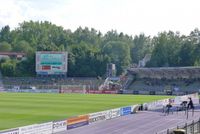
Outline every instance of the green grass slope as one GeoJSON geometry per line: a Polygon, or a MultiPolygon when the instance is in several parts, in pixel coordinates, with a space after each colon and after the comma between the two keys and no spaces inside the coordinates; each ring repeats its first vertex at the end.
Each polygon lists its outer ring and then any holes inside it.
{"type": "Polygon", "coordinates": [[[114,108],[147,102],[167,98],[170,96],[159,96],[137,95],[103,95],[81,94],[45,94],[23,93],[0,93],[0,130],[5,129],[28,125],[36,123],[40,123],[54,120],[65,119],[73,116],[90,113],[114,108]]]}

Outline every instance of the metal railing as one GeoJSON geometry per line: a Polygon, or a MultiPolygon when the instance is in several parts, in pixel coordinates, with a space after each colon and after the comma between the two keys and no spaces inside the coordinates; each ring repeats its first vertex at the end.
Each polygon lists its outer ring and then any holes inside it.
{"type": "Polygon", "coordinates": [[[176,127],[166,129],[156,133],[157,134],[200,134],[200,118],[197,120],[193,120],[192,122],[183,124],[176,127]],[[184,131],[181,132],[183,133],[177,132],[174,131],[179,129],[184,131]]]}
{"type": "Polygon", "coordinates": [[[187,122],[182,129],[184,129],[186,133],[184,134],[195,134],[200,133],[200,119],[196,121],[193,120],[192,122],[187,124],[187,122]]]}

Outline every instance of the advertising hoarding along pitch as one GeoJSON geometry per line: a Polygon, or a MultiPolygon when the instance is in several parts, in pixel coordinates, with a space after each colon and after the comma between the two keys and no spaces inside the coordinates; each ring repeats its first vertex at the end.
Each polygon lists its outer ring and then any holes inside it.
{"type": "Polygon", "coordinates": [[[52,134],[52,129],[53,123],[51,122],[46,122],[48,123],[36,124],[22,127],[19,128],[19,134],[52,134]]]}
{"type": "Polygon", "coordinates": [[[53,133],[65,131],[67,130],[67,120],[63,120],[61,121],[54,121],[53,124],[53,128],[52,129],[53,133]]]}
{"type": "Polygon", "coordinates": [[[117,109],[112,109],[107,111],[106,118],[106,120],[112,119],[120,116],[120,108],[115,108],[117,109]]]}
{"type": "Polygon", "coordinates": [[[17,128],[18,129],[13,129],[2,131],[0,131],[0,134],[19,134],[19,129],[17,128]]]}
{"type": "Polygon", "coordinates": [[[147,105],[147,109],[150,110],[154,110],[161,109],[168,104],[170,99],[161,99],[163,100],[159,100],[145,104],[147,105]]]}
{"type": "Polygon", "coordinates": [[[106,116],[107,112],[106,111],[102,111],[102,112],[93,113],[89,114],[89,123],[97,122],[98,121],[102,120],[106,120],[106,116]]]}
{"type": "Polygon", "coordinates": [[[189,101],[189,98],[191,98],[194,104],[197,105],[199,104],[199,97],[198,93],[193,93],[195,94],[190,94],[182,96],[178,96],[174,98],[174,105],[179,105],[184,101],[189,101]]]}
{"type": "Polygon", "coordinates": [[[116,90],[86,90],[86,93],[93,94],[117,94],[118,91],[116,90]]]}
{"type": "Polygon", "coordinates": [[[61,93],[82,93],[82,94],[86,93],[86,85],[61,85],[60,92],[61,93]]]}
{"type": "Polygon", "coordinates": [[[121,115],[122,116],[131,114],[131,107],[129,105],[128,107],[124,107],[120,109],[121,113],[120,111],[121,115]]]}
{"type": "Polygon", "coordinates": [[[74,117],[67,119],[67,129],[71,129],[79,127],[86,125],[90,124],[89,123],[89,116],[87,115],[82,115],[80,116],[74,117]]]}

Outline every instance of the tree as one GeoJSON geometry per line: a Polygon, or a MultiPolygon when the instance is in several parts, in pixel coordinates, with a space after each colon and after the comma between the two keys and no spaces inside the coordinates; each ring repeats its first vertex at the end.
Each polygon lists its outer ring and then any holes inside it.
{"type": "Polygon", "coordinates": [[[178,33],[176,33],[169,31],[168,33],[166,32],[161,33],[157,36],[159,37],[154,37],[153,41],[152,42],[154,46],[154,47],[151,58],[150,62],[146,65],[149,66],[157,67],[172,66],[178,66],[179,57],[178,55],[181,45],[181,39],[178,33]]]}
{"type": "Polygon", "coordinates": [[[33,53],[33,49],[29,44],[27,41],[23,40],[21,41],[20,41],[14,46],[13,51],[19,52],[23,52],[27,54],[33,53]]]}
{"type": "Polygon", "coordinates": [[[2,52],[5,51],[3,52],[8,52],[12,50],[12,48],[10,44],[4,41],[5,42],[0,42],[0,51],[2,52]]]}
{"type": "Polygon", "coordinates": [[[73,34],[73,43],[76,44],[80,44],[81,42],[85,42],[86,44],[92,46],[92,47],[96,46],[94,47],[99,47],[100,41],[101,43],[100,36],[101,38],[101,33],[96,30],[92,28],[90,29],[87,27],[86,27],[83,29],[82,27],[78,27],[80,28],[77,28],[73,34]]]}
{"type": "Polygon", "coordinates": [[[71,52],[70,52],[71,54],[69,62],[69,73],[70,71],[69,75],[72,76],[96,76],[95,69],[94,71],[92,67],[93,65],[92,60],[95,53],[96,52],[85,43],[83,41],[82,43],[78,45],[74,45],[70,48],[71,52]],[[72,57],[73,55],[73,60],[71,59],[72,57]]]}
{"type": "Polygon", "coordinates": [[[11,37],[10,32],[10,28],[7,24],[7,26],[3,27],[0,32],[0,42],[6,41],[7,42],[11,43],[11,37]]]}
{"type": "Polygon", "coordinates": [[[130,65],[131,58],[130,55],[130,49],[129,45],[123,42],[119,41],[111,41],[107,43],[103,46],[102,51],[104,55],[108,55],[110,58],[110,62],[114,63],[115,65],[116,63],[117,69],[117,74],[121,74],[123,70],[123,68],[129,65],[130,65]]]}
{"type": "Polygon", "coordinates": [[[195,59],[194,66],[200,66],[200,59],[197,59],[196,61],[195,59]]]}
{"type": "Polygon", "coordinates": [[[22,61],[17,63],[16,66],[16,70],[15,68],[16,72],[16,75],[19,76],[34,76],[35,74],[35,54],[29,54],[26,60],[22,60],[22,61]]]}
{"type": "Polygon", "coordinates": [[[1,71],[4,76],[15,76],[16,70],[16,61],[14,60],[6,60],[6,62],[2,63],[1,64],[1,71]]]}
{"type": "MultiPolygon", "coordinates": [[[[116,64],[117,70],[117,74],[121,74],[124,68],[128,67],[132,63],[138,63],[138,61],[144,58],[146,54],[151,54],[151,60],[147,64],[148,67],[153,66],[153,67],[174,66],[198,66],[200,63],[200,32],[197,28],[191,31],[190,35],[181,35],[177,32],[163,32],[152,38],[143,34],[137,35],[133,37],[121,32],[119,33],[115,30],[108,31],[105,35],[93,28],[81,27],[77,28],[73,33],[70,29],[65,29],[52,23],[47,21],[39,22],[30,21],[26,22],[20,23],[19,27],[13,30],[8,26],[3,27],[0,32],[0,51],[14,51],[26,53],[28,58],[25,60],[16,62],[15,71],[12,75],[16,75],[20,76],[24,75],[28,76],[31,75],[35,75],[35,51],[68,51],[69,55],[68,63],[69,67],[68,76],[103,76],[106,72],[106,66],[108,63],[112,63],[116,64]]],[[[9,63],[2,61],[1,64],[4,63],[10,65],[14,63],[9,63]]]]}
{"type": "Polygon", "coordinates": [[[139,61],[140,60],[144,58],[146,54],[151,54],[152,50],[153,50],[153,46],[152,46],[150,37],[145,36],[144,34],[140,34],[139,36],[136,35],[133,40],[133,44],[131,48],[131,52],[132,62],[137,64],[139,61]]]}
{"type": "Polygon", "coordinates": [[[15,41],[15,43],[19,42],[19,41],[23,40],[27,41],[30,45],[30,46],[36,50],[45,51],[45,50],[56,51],[61,46],[59,45],[64,45],[66,48],[68,44],[68,42],[72,42],[70,41],[71,31],[69,30],[64,30],[63,27],[60,27],[53,24],[47,21],[41,22],[35,22],[31,21],[29,22],[24,22],[20,24],[20,27],[15,30],[17,34],[18,37],[17,38],[15,41]]]}
{"type": "Polygon", "coordinates": [[[194,48],[193,47],[192,42],[188,41],[184,42],[180,49],[178,56],[179,54],[179,65],[182,66],[192,66],[194,62],[193,61],[193,55],[192,57],[193,53],[192,53],[194,48]]]}

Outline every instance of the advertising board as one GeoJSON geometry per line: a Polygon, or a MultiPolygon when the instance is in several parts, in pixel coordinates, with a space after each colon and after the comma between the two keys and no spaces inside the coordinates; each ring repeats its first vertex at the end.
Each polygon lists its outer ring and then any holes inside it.
{"type": "Polygon", "coordinates": [[[106,119],[106,120],[115,118],[120,116],[120,108],[116,108],[116,109],[107,110],[106,119]]]}
{"type": "Polygon", "coordinates": [[[83,115],[75,117],[74,117],[67,119],[67,128],[68,130],[71,129],[79,127],[86,125],[90,124],[89,123],[89,116],[87,115],[83,115]]]}
{"type": "Polygon", "coordinates": [[[86,90],[86,93],[93,94],[117,94],[119,92],[116,90],[86,90]]]}
{"type": "Polygon", "coordinates": [[[162,99],[164,100],[160,100],[152,102],[146,104],[148,110],[151,110],[162,109],[164,105],[165,107],[169,102],[170,99],[162,99]]]}
{"type": "Polygon", "coordinates": [[[102,112],[93,113],[89,114],[89,123],[97,122],[98,121],[102,120],[106,120],[106,116],[107,112],[106,111],[102,111],[102,112]]]}
{"type": "Polygon", "coordinates": [[[60,91],[60,93],[84,93],[82,94],[86,93],[86,85],[62,85],[60,91]]]}
{"type": "Polygon", "coordinates": [[[48,123],[36,124],[31,125],[27,126],[21,127],[19,129],[19,134],[50,134],[52,133],[53,123],[51,122],[46,122],[48,123]]]}
{"type": "Polygon", "coordinates": [[[0,131],[0,134],[19,134],[19,129],[17,127],[16,129],[12,129],[3,131],[0,131]]]}
{"type": "Polygon", "coordinates": [[[66,74],[67,72],[68,53],[67,52],[51,51],[39,51],[37,52],[36,53],[36,70],[37,74],[43,75],[52,74],[66,74]]]}
{"type": "Polygon", "coordinates": [[[8,89],[5,91],[10,92],[20,92],[33,93],[59,93],[59,89],[18,89],[20,90],[12,89],[8,89]]]}
{"type": "Polygon", "coordinates": [[[118,91],[116,90],[103,90],[103,94],[117,94],[118,91]]]}
{"type": "Polygon", "coordinates": [[[55,121],[53,122],[52,131],[53,133],[65,131],[67,130],[67,120],[63,120],[59,121],[55,121]]]}
{"type": "Polygon", "coordinates": [[[122,107],[120,110],[120,115],[122,116],[131,114],[131,106],[127,106],[129,107],[122,107]]]}
{"type": "Polygon", "coordinates": [[[102,94],[102,90],[86,90],[86,93],[91,94],[102,94]]]}
{"type": "Polygon", "coordinates": [[[175,105],[179,105],[184,101],[189,101],[189,98],[191,98],[193,102],[193,104],[199,104],[199,97],[198,93],[194,93],[194,94],[185,95],[183,96],[179,96],[175,97],[174,102],[175,105]]]}

